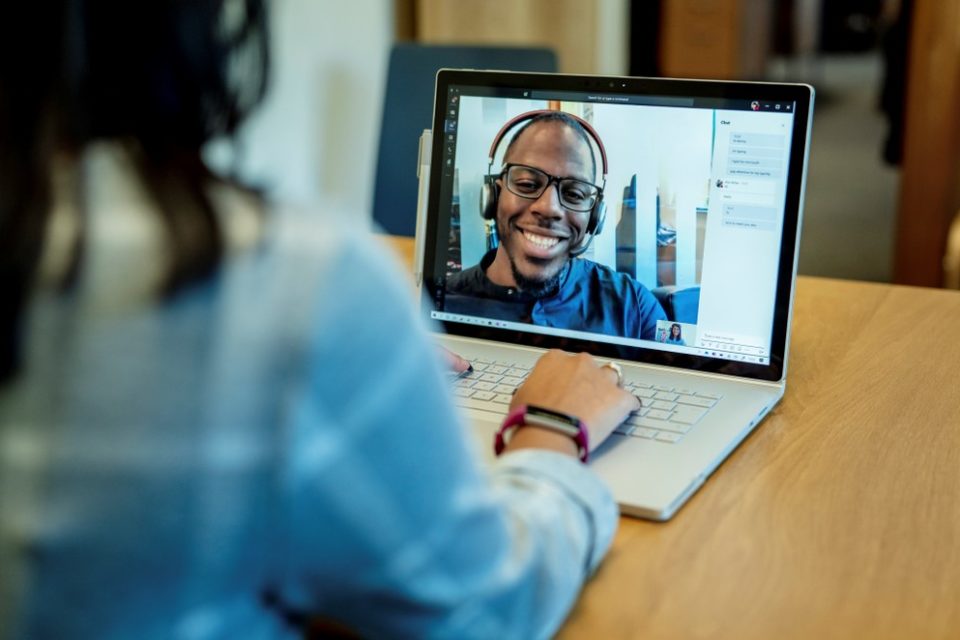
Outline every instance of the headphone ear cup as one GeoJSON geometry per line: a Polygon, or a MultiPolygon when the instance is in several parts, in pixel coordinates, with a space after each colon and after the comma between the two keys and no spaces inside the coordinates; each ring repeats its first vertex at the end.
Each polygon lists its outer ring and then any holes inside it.
{"type": "Polygon", "coordinates": [[[591,224],[589,225],[592,235],[597,235],[601,233],[605,222],[606,212],[606,205],[601,194],[591,213],[591,224]]]}
{"type": "Polygon", "coordinates": [[[601,193],[591,212],[590,219],[585,233],[579,244],[570,251],[570,255],[574,257],[578,256],[586,252],[594,237],[602,231],[604,225],[606,212],[606,207],[601,193]]]}
{"type": "Polygon", "coordinates": [[[480,212],[483,219],[490,220],[495,219],[497,211],[499,191],[499,187],[496,183],[497,176],[491,176],[489,175],[484,177],[484,183],[481,188],[480,193],[480,212]]]}

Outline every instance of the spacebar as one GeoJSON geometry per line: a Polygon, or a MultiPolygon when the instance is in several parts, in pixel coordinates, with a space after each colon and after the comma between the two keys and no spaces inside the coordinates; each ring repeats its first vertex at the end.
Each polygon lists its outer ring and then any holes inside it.
{"type": "Polygon", "coordinates": [[[508,413],[508,405],[489,401],[483,401],[472,398],[455,397],[454,401],[457,406],[465,408],[482,410],[495,413],[504,416],[508,413]]]}

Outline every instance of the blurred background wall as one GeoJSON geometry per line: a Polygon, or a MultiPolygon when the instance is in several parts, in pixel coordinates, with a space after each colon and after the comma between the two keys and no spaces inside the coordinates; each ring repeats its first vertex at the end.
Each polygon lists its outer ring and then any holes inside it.
{"type": "Polygon", "coordinates": [[[212,145],[207,157],[221,170],[234,170],[249,183],[260,185],[278,201],[317,204],[351,211],[355,215],[368,216],[372,197],[372,177],[386,75],[387,56],[395,38],[394,6],[390,0],[351,0],[344,2],[320,2],[316,0],[271,0],[272,82],[264,103],[244,126],[236,149],[222,143],[212,145]]]}
{"type": "MultiPolygon", "coordinates": [[[[311,0],[273,0],[274,81],[266,104],[244,131],[238,148],[214,144],[209,155],[218,164],[265,186],[277,199],[316,203],[344,210],[346,215],[369,217],[388,55],[394,42],[550,46],[564,72],[796,81],[814,84],[817,94],[800,266],[804,274],[939,286],[944,280],[943,265],[950,225],[960,204],[960,0],[912,2],[908,0],[451,0],[353,0],[336,4],[311,0]]],[[[396,163],[409,163],[411,180],[415,180],[416,158],[395,158],[396,163]]]]}

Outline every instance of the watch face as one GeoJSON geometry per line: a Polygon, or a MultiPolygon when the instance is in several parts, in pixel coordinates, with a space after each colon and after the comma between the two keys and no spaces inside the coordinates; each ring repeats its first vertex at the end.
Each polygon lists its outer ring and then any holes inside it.
{"type": "Polygon", "coordinates": [[[507,417],[496,434],[494,444],[495,455],[500,455],[506,447],[507,441],[505,436],[511,429],[525,425],[542,427],[570,437],[577,445],[579,452],[579,459],[586,464],[589,457],[589,440],[586,426],[577,418],[566,414],[534,406],[524,405],[514,409],[507,417]]]}
{"type": "Polygon", "coordinates": [[[575,436],[579,434],[581,430],[581,423],[579,419],[570,415],[534,406],[528,406],[526,411],[525,422],[530,425],[534,425],[541,426],[563,432],[571,436],[575,436]]]}

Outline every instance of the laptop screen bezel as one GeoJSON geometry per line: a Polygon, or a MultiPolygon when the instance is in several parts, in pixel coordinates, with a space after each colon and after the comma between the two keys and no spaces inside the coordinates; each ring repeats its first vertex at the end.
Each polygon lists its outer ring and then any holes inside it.
{"type": "MultiPolygon", "coordinates": [[[[451,335],[503,342],[545,349],[556,348],[574,352],[584,351],[602,357],[768,381],[780,381],[784,379],[801,206],[807,147],[812,88],[802,84],[570,75],[441,69],[437,75],[432,131],[443,131],[446,114],[446,97],[451,86],[503,89],[508,92],[518,89],[564,92],[601,91],[606,94],[664,96],[668,97],[783,102],[792,102],[795,106],[772,328],[769,365],[599,341],[440,320],[444,331],[451,335]]],[[[423,242],[422,303],[428,314],[434,308],[434,292],[445,283],[434,275],[439,272],[437,262],[446,258],[438,246],[442,169],[441,162],[431,162],[423,242]]],[[[442,158],[444,135],[433,135],[431,158],[442,158]]]]}

